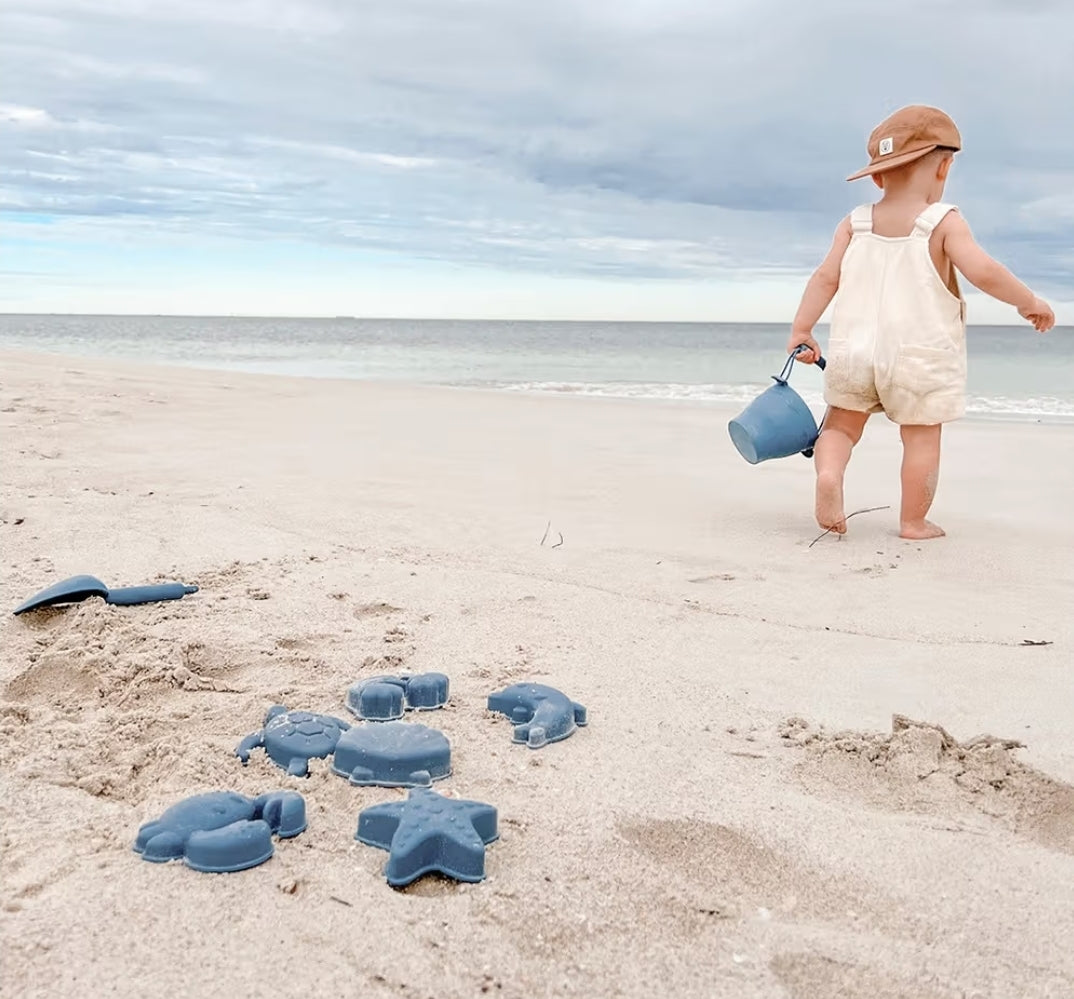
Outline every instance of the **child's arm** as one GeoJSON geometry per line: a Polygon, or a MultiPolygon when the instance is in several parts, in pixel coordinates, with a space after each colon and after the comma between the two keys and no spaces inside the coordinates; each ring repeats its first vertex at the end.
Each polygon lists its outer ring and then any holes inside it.
{"type": "Polygon", "coordinates": [[[951,262],[975,287],[993,297],[1016,307],[1020,315],[1031,323],[1038,332],[1045,332],[1053,327],[1055,322],[1054,313],[1048,304],[1037,296],[1005,267],[986,253],[976,242],[966,221],[958,212],[951,211],[947,214],[938,228],[938,233],[942,238],[942,249],[951,262]]]}
{"type": "Polygon", "coordinates": [[[821,355],[821,350],[812,334],[813,328],[836,294],[839,284],[841,262],[852,235],[849,216],[842,220],[836,230],[829,252],[808,282],[793,322],[787,350],[791,354],[802,344],[810,349],[797,356],[803,363],[814,363],[821,355]]]}

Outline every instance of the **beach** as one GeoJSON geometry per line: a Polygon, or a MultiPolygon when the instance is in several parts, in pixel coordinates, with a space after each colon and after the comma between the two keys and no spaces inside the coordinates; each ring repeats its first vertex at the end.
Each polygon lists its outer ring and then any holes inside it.
{"type": "Polygon", "coordinates": [[[964,421],[947,428],[935,518],[950,536],[927,544],[897,539],[899,435],[882,417],[871,421],[847,478],[847,511],[889,506],[853,517],[846,538],[815,538],[811,463],[796,457],[751,467],[731,448],[725,426],[734,408],[193,370],[5,351],[0,357],[0,535],[2,539],[0,705],[3,993],[12,996],[307,996],[671,996],[788,999],[1026,999],[1074,995],[1074,746],[1071,729],[1074,425],[964,421]],[[244,768],[233,751],[275,703],[349,718],[342,697],[357,678],[442,670],[452,681],[448,707],[419,718],[451,739],[454,773],[434,789],[497,807],[501,838],[487,847],[487,880],[466,885],[431,876],[394,891],[381,873],[388,854],[354,841],[359,811],[405,792],[352,786],[314,759],[307,779],[288,776],[257,750],[244,768]],[[131,849],[138,827],[190,793],[300,791],[310,826],[259,867],[226,876],[143,862],[131,849]],[[510,721],[485,710],[488,694],[525,679],[557,687],[587,708],[589,725],[540,751],[511,743],[510,721]],[[180,601],[119,608],[99,600],[15,617],[9,611],[48,583],[87,572],[114,586],[178,579],[200,588],[180,601]]]}

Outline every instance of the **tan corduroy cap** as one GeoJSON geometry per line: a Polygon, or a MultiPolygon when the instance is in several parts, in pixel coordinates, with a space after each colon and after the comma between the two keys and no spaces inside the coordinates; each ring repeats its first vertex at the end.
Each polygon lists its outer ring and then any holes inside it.
{"type": "Polygon", "coordinates": [[[894,113],[874,129],[870,136],[867,148],[871,160],[868,165],[846,179],[851,181],[910,163],[941,147],[961,150],[961,136],[952,119],[944,112],[934,107],[915,105],[902,108],[894,113]]]}

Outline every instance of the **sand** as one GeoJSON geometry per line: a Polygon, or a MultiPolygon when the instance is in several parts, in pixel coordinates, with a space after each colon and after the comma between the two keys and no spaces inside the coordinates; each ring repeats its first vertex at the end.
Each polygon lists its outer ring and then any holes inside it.
{"type": "Polygon", "coordinates": [[[810,464],[798,458],[749,467],[728,444],[725,412],[706,407],[250,376],[10,354],[1,357],[0,606],[11,609],[46,583],[86,571],[114,586],[176,578],[202,587],[185,600],[123,609],[99,601],[1,620],[0,741],[3,788],[0,987],[10,997],[199,996],[633,996],[897,999],[1074,995],[1074,752],[1071,723],[1074,427],[964,422],[949,428],[935,519],[950,531],[939,543],[897,539],[898,435],[881,419],[869,427],[848,479],[848,508],[894,506],[852,519],[848,538],[813,541],[810,464]],[[487,881],[467,886],[432,876],[398,892],[381,875],[386,854],[353,841],[359,810],[403,792],[352,787],[314,760],[308,780],[286,776],[256,751],[246,768],[231,754],[273,703],[347,716],[341,698],[350,682],[390,670],[444,670],[452,679],[449,707],[423,718],[452,739],[455,774],[436,789],[497,806],[502,838],[487,849],[487,881]],[[216,788],[301,791],[310,827],[257,869],[218,877],[144,862],[130,850],[138,827],[184,796],[216,788]],[[524,678],[556,685],[589,709],[589,726],[538,752],[511,743],[509,722],[484,710],[489,692],[524,678]]]}

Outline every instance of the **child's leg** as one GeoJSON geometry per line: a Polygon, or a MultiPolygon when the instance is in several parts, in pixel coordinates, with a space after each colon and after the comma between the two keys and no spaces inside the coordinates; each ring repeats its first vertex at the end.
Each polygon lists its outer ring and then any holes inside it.
{"type": "Polygon", "coordinates": [[[944,536],[943,529],[925,519],[933,501],[938,481],[942,424],[929,425],[905,425],[900,428],[904,451],[901,475],[902,493],[900,537],[919,540],[944,536]]]}
{"type": "Polygon", "coordinates": [[[843,501],[843,478],[853,447],[858,443],[870,414],[830,407],[814,450],[817,477],[815,514],[819,525],[840,534],[847,532],[843,501]]]}

